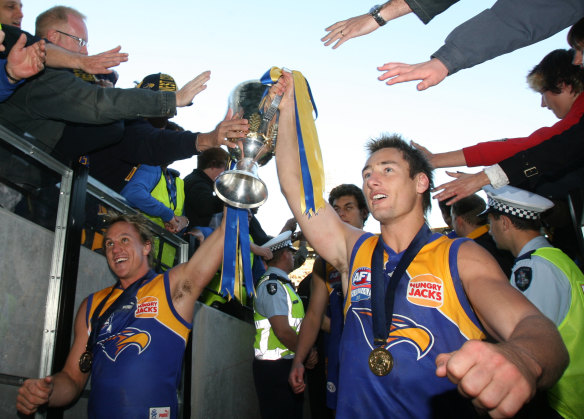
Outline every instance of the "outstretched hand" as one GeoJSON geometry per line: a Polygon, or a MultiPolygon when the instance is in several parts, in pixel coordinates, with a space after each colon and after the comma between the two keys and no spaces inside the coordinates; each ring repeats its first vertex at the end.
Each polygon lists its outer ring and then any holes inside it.
{"type": "Polygon", "coordinates": [[[421,91],[438,84],[448,75],[448,68],[439,60],[434,58],[429,61],[413,65],[401,63],[387,63],[377,69],[380,71],[385,71],[385,73],[378,77],[378,80],[383,81],[387,80],[386,84],[391,85],[404,82],[416,80],[423,80],[417,86],[417,90],[421,91]]]}
{"type": "Polygon", "coordinates": [[[176,107],[183,107],[191,105],[193,100],[195,96],[201,92],[206,89],[206,82],[210,80],[210,71],[205,71],[190,81],[180,89],[176,93],[176,107]]]}
{"type": "Polygon", "coordinates": [[[446,173],[450,176],[456,178],[456,180],[435,187],[432,192],[442,191],[435,195],[433,197],[439,201],[449,200],[445,204],[450,205],[466,197],[471,195],[490,183],[488,176],[483,171],[473,174],[458,172],[451,172],[447,171],[446,173]]]}
{"type": "Polygon", "coordinates": [[[350,39],[369,34],[380,27],[370,14],[365,14],[338,22],[324,29],[329,33],[321,39],[325,46],[328,46],[334,43],[333,48],[334,50],[350,39]]]}
{"type": "Polygon", "coordinates": [[[436,376],[445,377],[458,386],[458,391],[463,395],[471,399],[474,406],[480,411],[487,412],[493,417],[513,417],[522,406],[534,396],[536,390],[537,372],[531,371],[536,363],[528,356],[521,356],[514,349],[503,344],[493,344],[482,341],[472,340],[466,342],[460,349],[451,353],[443,353],[438,355],[436,359],[436,376]]]}
{"type": "Polygon", "coordinates": [[[26,415],[34,414],[40,406],[47,404],[53,390],[53,378],[49,376],[41,379],[27,379],[19,389],[16,402],[16,407],[18,411],[26,415]]]}
{"type": "Polygon", "coordinates": [[[236,147],[236,144],[232,141],[228,141],[228,139],[242,138],[246,136],[249,131],[249,124],[247,119],[243,119],[238,115],[234,115],[233,110],[229,109],[223,121],[218,124],[214,130],[208,133],[202,133],[198,135],[197,144],[197,148],[199,151],[203,151],[209,148],[225,145],[229,147],[236,147]]]}
{"type": "Polygon", "coordinates": [[[91,56],[81,56],[80,61],[79,68],[89,74],[108,74],[112,72],[111,67],[117,66],[122,62],[128,61],[128,54],[120,52],[122,46],[118,46],[110,50],[91,56]]]}
{"type": "Polygon", "coordinates": [[[8,55],[6,65],[6,72],[13,78],[19,80],[31,77],[44,69],[44,65],[46,56],[45,41],[41,40],[27,47],[26,46],[26,42],[27,38],[25,34],[21,34],[8,55]]]}
{"type": "Polygon", "coordinates": [[[431,152],[425,147],[413,141],[410,141],[410,144],[421,152],[432,166],[434,166],[433,161],[434,154],[431,152]]]}

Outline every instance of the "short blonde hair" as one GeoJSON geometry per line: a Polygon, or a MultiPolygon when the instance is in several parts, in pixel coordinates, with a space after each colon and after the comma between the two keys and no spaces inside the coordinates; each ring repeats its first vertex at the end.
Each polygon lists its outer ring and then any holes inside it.
{"type": "Polygon", "coordinates": [[[41,37],[46,37],[49,30],[54,28],[52,27],[59,23],[67,23],[69,14],[85,21],[87,17],[75,9],[65,6],[55,6],[42,13],[36,18],[35,27],[35,35],[41,37]]]}

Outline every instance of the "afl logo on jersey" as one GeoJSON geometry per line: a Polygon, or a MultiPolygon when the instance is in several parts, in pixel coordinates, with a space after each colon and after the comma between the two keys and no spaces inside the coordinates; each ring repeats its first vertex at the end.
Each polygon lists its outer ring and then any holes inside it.
{"type": "Polygon", "coordinates": [[[141,298],[138,302],[137,308],[135,314],[135,318],[153,318],[158,316],[158,305],[159,303],[157,298],[152,296],[148,296],[141,298]]]}
{"type": "Polygon", "coordinates": [[[351,293],[351,301],[355,302],[372,298],[371,297],[371,269],[368,267],[361,267],[354,271],[351,281],[352,282],[351,293]]]}
{"type": "Polygon", "coordinates": [[[420,306],[438,308],[443,305],[444,301],[443,281],[439,278],[429,274],[425,274],[414,277],[408,282],[407,299],[410,303],[420,306]]]}

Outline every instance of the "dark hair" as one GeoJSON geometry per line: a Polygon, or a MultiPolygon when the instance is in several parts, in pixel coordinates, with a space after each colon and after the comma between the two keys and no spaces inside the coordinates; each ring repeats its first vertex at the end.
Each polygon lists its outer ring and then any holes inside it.
{"type": "Polygon", "coordinates": [[[557,49],[545,56],[542,61],[531,70],[527,77],[527,82],[532,89],[540,93],[548,91],[557,94],[561,93],[561,85],[570,86],[572,93],[578,94],[584,91],[584,70],[578,66],[573,65],[574,50],[557,49]]]}
{"type": "Polygon", "coordinates": [[[442,214],[446,214],[450,215],[451,209],[451,205],[446,204],[447,200],[441,200],[443,201],[438,201],[438,205],[440,210],[442,213],[442,214]]]}
{"type": "Polygon", "coordinates": [[[486,209],[486,203],[480,196],[473,194],[458,201],[452,204],[451,209],[453,215],[461,218],[469,224],[471,225],[478,226],[487,224],[487,219],[486,215],[478,215],[486,209]]]}
{"type": "Polygon", "coordinates": [[[150,243],[152,248],[148,256],[148,263],[150,267],[154,267],[154,254],[153,247],[154,245],[153,236],[149,228],[147,227],[148,223],[147,219],[142,214],[120,214],[112,212],[107,214],[105,220],[107,227],[105,234],[106,235],[110,227],[116,223],[121,222],[125,222],[131,224],[139,235],[143,244],[150,243]]]}
{"type": "Polygon", "coordinates": [[[331,206],[333,206],[335,201],[341,197],[346,196],[353,196],[357,202],[359,210],[365,210],[367,213],[363,220],[364,223],[369,215],[369,211],[362,189],[353,184],[341,184],[332,189],[329,194],[328,201],[331,206]]]}
{"type": "Polygon", "coordinates": [[[499,211],[494,210],[490,210],[489,212],[495,220],[499,220],[502,215],[508,217],[513,226],[519,230],[523,230],[524,231],[529,230],[540,231],[542,224],[540,219],[528,219],[515,216],[507,213],[503,213],[499,211]]]}
{"type": "Polygon", "coordinates": [[[571,27],[567,35],[567,41],[570,46],[575,49],[584,49],[584,18],[582,18],[571,27]]]}
{"type": "Polygon", "coordinates": [[[388,148],[393,148],[401,151],[403,157],[409,165],[409,175],[412,180],[417,174],[422,173],[428,177],[429,183],[429,187],[423,194],[423,199],[422,203],[424,212],[427,212],[431,207],[431,198],[430,191],[433,187],[433,169],[429,162],[421,151],[410,145],[398,134],[383,134],[379,139],[371,139],[367,142],[366,147],[370,156],[381,149],[388,148]]]}
{"type": "Polygon", "coordinates": [[[284,247],[277,250],[272,251],[273,256],[272,258],[268,260],[264,259],[269,266],[272,266],[278,263],[280,259],[284,253],[284,251],[288,249],[288,247],[284,247]]]}
{"type": "Polygon", "coordinates": [[[223,149],[219,147],[214,147],[206,150],[201,153],[197,158],[197,165],[198,169],[203,170],[209,168],[214,168],[225,167],[229,159],[229,154],[223,149]]]}

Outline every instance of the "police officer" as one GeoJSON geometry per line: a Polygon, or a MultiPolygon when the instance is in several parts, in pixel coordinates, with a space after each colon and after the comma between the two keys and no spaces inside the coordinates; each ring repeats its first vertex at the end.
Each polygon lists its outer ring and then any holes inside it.
{"type": "Polygon", "coordinates": [[[254,302],[254,317],[256,332],[254,345],[255,357],[253,364],[254,380],[259,401],[262,418],[302,418],[303,396],[294,394],[288,383],[288,376],[296,348],[300,326],[304,317],[304,310],[302,302],[288,276],[294,267],[294,256],[295,250],[292,246],[290,230],[263,244],[273,252],[273,258],[267,261],[268,268],[256,286],[256,298],[254,302]]]}
{"type": "Polygon", "coordinates": [[[488,198],[488,216],[491,227],[490,231],[498,247],[509,250],[516,257],[511,276],[511,284],[525,295],[544,314],[554,322],[558,328],[570,355],[570,364],[562,377],[554,387],[548,391],[548,400],[551,407],[564,417],[579,417],[584,411],[584,388],[581,384],[584,379],[584,352],[580,349],[584,343],[584,275],[571,259],[559,249],[553,247],[540,233],[540,214],[554,205],[550,200],[530,192],[509,186],[496,189],[489,186],[484,188],[488,198]]]}

